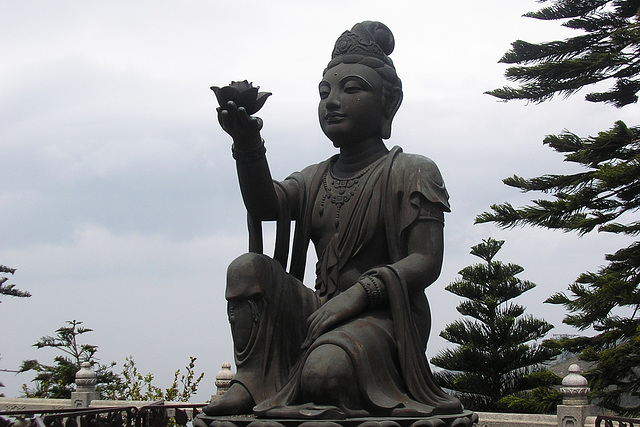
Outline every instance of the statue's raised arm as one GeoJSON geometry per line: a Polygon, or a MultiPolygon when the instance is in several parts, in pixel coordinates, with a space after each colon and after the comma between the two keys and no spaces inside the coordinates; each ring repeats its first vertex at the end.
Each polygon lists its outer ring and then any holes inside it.
{"type": "Polygon", "coordinates": [[[278,212],[278,202],[265,154],[266,150],[264,142],[260,135],[263,123],[261,118],[253,116],[262,106],[270,93],[261,93],[248,82],[233,82],[228,86],[220,88],[215,86],[211,88],[215,93],[220,105],[217,109],[219,123],[225,132],[233,138],[232,154],[237,164],[238,177],[245,206],[252,217],[257,220],[272,220],[277,218],[278,212]]]}

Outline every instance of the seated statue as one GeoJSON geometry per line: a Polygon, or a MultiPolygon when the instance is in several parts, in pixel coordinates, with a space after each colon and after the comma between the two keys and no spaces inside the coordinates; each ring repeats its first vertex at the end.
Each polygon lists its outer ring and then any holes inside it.
{"type": "Polygon", "coordinates": [[[319,87],[319,119],[322,130],[339,152],[329,159],[295,172],[283,181],[272,181],[260,132],[263,122],[232,101],[218,108],[219,123],[232,138],[242,196],[250,218],[250,239],[255,248],[233,261],[228,270],[226,291],[237,373],[227,393],[203,409],[207,415],[252,414],[268,418],[344,418],[374,416],[415,417],[462,413],[461,403],[436,386],[425,354],[430,328],[430,310],[424,290],[438,278],[442,265],[444,213],[450,210],[444,182],[435,164],[426,157],[404,153],[398,146],[389,150],[383,141],[391,136],[391,123],[403,97],[400,79],[389,56],[394,48],[394,37],[384,23],[365,21],[339,36],[319,87]],[[261,253],[260,221],[278,221],[280,225],[274,259],[261,253]],[[315,289],[302,285],[308,246],[312,241],[317,256],[315,289]],[[290,264],[286,272],[290,239],[288,233],[290,221],[295,221],[290,264]]]}

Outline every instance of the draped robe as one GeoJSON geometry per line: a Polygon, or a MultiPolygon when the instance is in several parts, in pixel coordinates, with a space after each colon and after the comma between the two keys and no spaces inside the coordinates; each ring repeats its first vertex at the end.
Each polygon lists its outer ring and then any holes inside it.
{"type": "Polygon", "coordinates": [[[312,416],[323,409],[301,399],[300,376],[307,355],[323,343],[337,345],[347,353],[354,367],[363,408],[337,408],[348,417],[372,415],[379,416],[422,416],[462,412],[462,408],[458,400],[446,394],[435,384],[425,354],[430,327],[429,305],[423,291],[410,295],[402,272],[392,265],[408,255],[407,230],[415,222],[421,220],[443,221],[442,212],[449,211],[448,194],[436,165],[426,157],[404,153],[396,146],[387,155],[376,161],[359,182],[359,187],[338,212],[337,227],[318,257],[315,293],[301,284],[308,246],[326,226],[326,221],[332,221],[337,207],[327,200],[326,178],[335,156],[322,163],[308,167],[276,185],[284,224],[291,218],[296,221],[289,274],[275,261],[269,259],[272,273],[259,293],[264,300],[259,328],[251,348],[236,357],[238,372],[235,381],[243,384],[258,404],[253,411],[261,417],[283,417],[312,416]],[[306,334],[306,319],[311,312],[355,282],[345,281],[342,275],[352,260],[367,252],[368,245],[382,238],[386,246],[386,262],[367,266],[366,274],[376,276],[385,286],[387,299],[381,307],[367,310],[322,335],[304,353],[299,347],[306,334]]]}

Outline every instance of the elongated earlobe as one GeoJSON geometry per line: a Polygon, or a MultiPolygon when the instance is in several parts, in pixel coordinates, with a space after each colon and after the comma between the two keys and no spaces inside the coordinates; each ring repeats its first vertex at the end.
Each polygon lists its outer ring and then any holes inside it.
{"type": "Polygon", "coordinates": [[[389,91],[383,99],[384,107],[384,117],[383,122],[381,125],[381,136],[384,140],[390,138],[391,134],[391,127],[393,119],[402,101],[403,95],[402,91],[399,87],[395,87],[389,91]]]}

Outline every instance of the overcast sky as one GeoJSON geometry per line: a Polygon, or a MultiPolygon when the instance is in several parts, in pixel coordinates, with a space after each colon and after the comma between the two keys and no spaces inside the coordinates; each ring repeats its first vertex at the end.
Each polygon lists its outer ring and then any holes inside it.
{"type": "MultiPolygon", "coordinates": [[[[542,303],[550,294],[564,290],[580,273],[603,265],[604,256],[628,242],[619,236],[595,235],[585,237],[530,228],[502,231],[491,225],[473,225],[474,217],[494,203],[510,201],[519,206],[531,198],[503,185],[501,179],[516,174],[526,177],[577,170],[541,142],[544,136],[567,129],[584,137],[610,128],[617,119],[636,125],[637,106],[621,109],[584,102],[584,92],[538,105],[521,102],[502,103],[482,92],[507,84],[498,60],[516,38],[537,42],[570,36],[570,30],[520,16],[541,6],[535,0],[379,1],[304,2],[291,0],[259,1],[16,1],[0,0],[0,264],[18,269],[11,281],[34,295],[27,299],[4,298],[0,307],[0,368],[15,369],[25,358],[50,363],[56,353],[31,347],[41,336],[50,335],[67,320],[76,319],[95,330],[83,342],[100,346],[97,355],[104,364],[115,360],[119,372],[126,356],[133,356],[141,373],[154,372],[157,386],[168,387],[174,371],[185,366],[191,356],[197,357],[196,370],[207,373],[195,401],[205,401],[215,390],[214,380],[222,362],[233,362],[224,295],[225,266],[246,249],[245,213],[238,189],[228,136],[219,127],[215,115],[216,99],[208,87],[246,79],[273,93],[260,113],[273,176],[278,179],[335,153],[321,131],[316,117],[317,85],[337,37],[357,22],[376,19],[388,25],[396,37],[396,50],[391,56],[403,81],[405,95],[388,144],[430,157],[439,165],[451,196],[452,213],[446,216],[446,254],[441,278],[428,289],[434,318],[428,357],[450,344],[437,335],[446,325],[460,317],[455,308],[460,299],[443,290],[464,266],[481,261],[469,254],[470,247],[489,237],[507,240],[497,258],[526,268],[520,276],[539,285],[516,302],[526,305],[528,313],[557,325],[553,333],[576,333],[561,323],[565,309],[542,303]]],[[[15,398],[30,376],[1,373],[0,379],[7,387],[0,392],[15,398]]]]}

